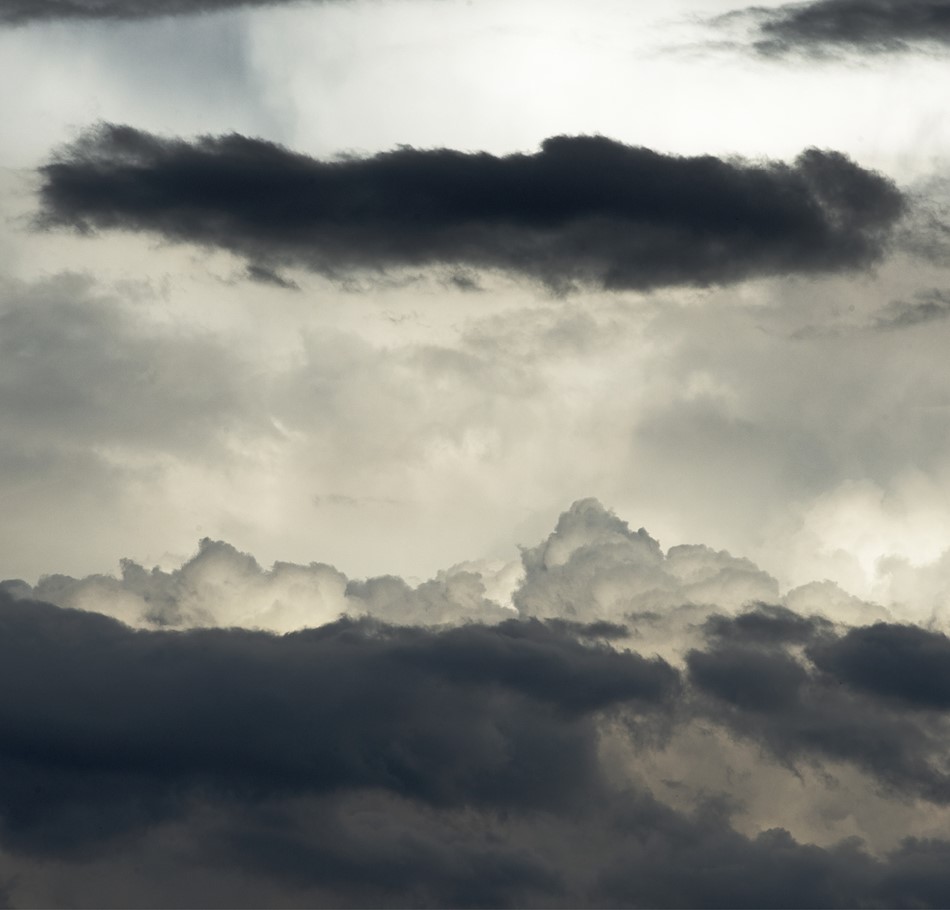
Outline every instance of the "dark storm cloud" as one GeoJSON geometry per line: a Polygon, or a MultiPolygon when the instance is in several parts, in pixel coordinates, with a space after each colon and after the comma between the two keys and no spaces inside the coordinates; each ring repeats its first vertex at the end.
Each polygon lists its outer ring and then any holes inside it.
{"type": "Polygon", "coordinates": [[[801,843],[780,827],[750,837],[737,833],[724,809],[712,801],[691,814],[676,811],[645,794],[627,791],[566,818],[555,813],[506,815],[475,810],[430,812],[419,805],[378,792],[269,803],[254,808],[223,806],[174,828],[174,841],[147,835],[138,843],[128,841],[78,875],[81,863],[60,864],[48,858],[32,875],[42,889],[34,898],[28,884],[17,893],[22,905],[76,905],[79,894],[82,905],[161,906],[492,907],[944,907],[950,892],[950,844],[943,840],[910,840],[874,859],[855,840],[827,848],[801,843]],[[72,899],[39,900],[52,892],[72,899]]]}
{"type": "Polygon", "coordinates": [[[799,643],[810,641],[820,629],[826,628],[831,624],[819,618],[805,618],[784,607],[761,603],[756,609],[747,611],[736,617],[713,616],[704,624],[708,636],[734,641],[768,644],[799,643]]]}
{"type": "Polygon", "coordinates": [[[732,282],[755,276],[821,272],[864,267],[882,254],[889,231],[904,209],[903,196],[890,181],[834,152],[807,150],[790,165],[666,155],[599,137],[556,137],[545,140],[539,153],[503,156],[404,147],[370,157],[319,161],[266,142],[233,135],[188,141],[162,138],[127,127],[105,124],[86,133],[42,170],[44,223],[90,231],[97,228],[155,232],[169,239],[229,249],[260,268],[293,262],[332,277],[433,264],[501,269],[541,280],[556,289],[578,285],[642,289],[666,285],[703,285],[732,282]]]}
{"type": "Polygon", "coordinates": [[[800,696],[800,691],[807,679],[807,673],[799,663],[789,657],[753,648],[724,645],[708,653],[696,651],[690,652],[688,660],[691,681],[701,689],[741,709],[756,712],[777,712],[794,704],[800,696]]]}
{"type": "Polygon", "coordinates": [[[346,820],[369,812],[366,803],[323,805],[305,820],[292,811],[273,815],[266,824],[233,825],[226,835],[221,864],[238,862],[302,887],[319,885],[330,891],[325,906],[505,906],[728,907],[830,907],[939,906],[950,894],[950,877],[941,865],[950,859],[950,843],[907,841],[882,859],[874,859],[853,840],[827,849],[797,842],[787,831],[776,827],[751,838],[736,832],[723,808],[712,801],[690,814],[677,812],[646,794],[627,791],[568,819],[550,815],[503,826],[483,815],[468,818],[463,831],[447,817],[420,816],[414,807],[392,803],[376,807],[376,828],[346,820]]]}
{"type": "MultiPolygon", "coordinates": [[[[706,622],[707,644],[688,655],[690,688],[668,664],[607,645],[626,633],[617,623],[521,620],[432,630],[350,619],[283,636],[238,630],[134,631],[108,618],[11,596],[30,592],[21,584],[0,588],[0,862],[15,905],[522,906],[945,906],[950,898],[950,843],[909,838],[873,857],[856,839],[825,848],[802,842],[780,827],[750,836],[737,831],[728,795],[706,794],[687,812],[662,803],[645,785],[617,785],[599,744],[610,729],[634,740],[633,763],[654,747],[634,721],[660,720],[676,727],[712,721],[788,760],[832,758],[857,763],[888,784],[916,774],[916,792],[930,798],[919,777],[947,738],[928,712],[929,734],[905,703],[943,709],[948,639],[903,625],[876,626],[839,632],[825,621],[767,605],[706,622]],[[923,667],[916,688],[899,682],[911,667],[923,667]]],[[[613,552],[626,540],[641,560],[651,541],[593,512],[568,513],[613,552]]],[[[546,542],[549,560],[557,559],[557,538],[546,542]]]]}
{"type": "Polygon", "coordinates": [[[809,3],[791,4],[771,10],[756,8],[747,11],[758,19],[756,49],[765,54],[779,54],[795,51],[823,53],[837,49],[881,52],[905,50],[913,45],[950,44],[950,4],[945,0],[819,0],[809,3]]]}
{"type": "Polygon", "coordinates": [[[690,819],[648,800],[629,801],[619,818],[626,821],[632,845],[604,871],[600,885],[608,905],[646,907],[838,907],[876,904],[873,894],[880,874],[878,865],[852,843],[829,849],[799,844],[784,829],[772,829],[750,839],[732,830],[724,813],[711,806],[690,819]]]}
{"type": "Polygon", "coordinates": [[[633,907],[904,907],[938,907],[950,897],[950,878],[944,865],[950,858],[950,842],[908,840],[881,860],[873,859],[853,840],[826,849],[798,842],[785,830],[777,827],[748,838],[736,832],[715,805],[688,818],[650,801],[631,802],[626,808],[628,841],[601,877],[599,904],[633,907]]]}
{"type": "Polygon", "coordinates": [[[853,629],[840,639],[816,645],[809,653],[816,665],[852,687],[877,695],[898,699],[906,705],[946,711],[950,708],[950,640],[946,635],[910,626],[880,623],[869,627],[853,629]]]}
{"type": "Polygon", "coordinates": [[[591,713],[618,705],[650,711],[674,694],[679,676],[665,661],[581,644],[563,631],[534,621],[457,628],[442,633],[349,620],[286,636],[222,629],[182,633],[135,632],[111,619],[26,600],[16,601],[0,591],[0,826],[7,843],[66,846],[170,814],[190,789],[251,794],[323,793],[354,788],[380,788],[431,804],[553,808],[567,806],[599,788],[591,713]],[[89,811],[90,829],[76,830],[75,818],[89,811]]]}
{"type": "Polygon", "coordinates": [[[779,759],[787,762],[832,760],[847,762],[876,777],[886,788],[945,804],[950,802],[950,777],[942,766],[948,730],[945,718],[920,718],[907,714],[906,705],[944,709],[950,706],[950,640],[912,626],[880,625],[849,630],[842,638],[830,632],[830,624],[812,621],[809,634],[801,625],[792,636],[744,635],[749,625],[741,615],[736,620],[714,619],[705,626],[713,641],[707,649],[694,649],[686,655],[689,679],[696,691],[712,700],[696,702],[700,713],[765,746],[779,759]],[[804,650],[810,662],[783,647],[796,641],[812,640],[804,650]]]}
{"type": "Polygon", "coordinates": [[[288,5],[295,0],[0,0],[0,24],[18,25],[37,21],[71,19],[127,20],[208,13],[240,7],[288,5]]]}
{"type": "Polygon", "coordinates": [[[371,797],[325,799],[309,806],[306,812],[285,804],[264,813],[229,819],[212,834],[218,861],[225,867],[237,864],[299,889],[319,888],[324,898],[310,903],[328,906],[488,907],[556,905],[568,889],[563,870],[544,856],[509,842],[502,825],[492,824],[490,817],[470,815],[462,830],[452,817],[419,812],[419,807],[407,802],[375,795],[371,797]]]}

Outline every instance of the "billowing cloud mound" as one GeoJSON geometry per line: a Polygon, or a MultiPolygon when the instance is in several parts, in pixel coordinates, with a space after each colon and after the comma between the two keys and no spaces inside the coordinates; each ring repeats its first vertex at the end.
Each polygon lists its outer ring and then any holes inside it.
{"type": "Polygon", "coordinates": [[[35,21],[63,19],[86,19],[117,20],[200,14],[244,6],[276,5],[294,0],[0,0],[0,23],[19,24],[35,21]]]}
{"type": "Polygon", "coordinates": [[[852,623],[835,615],[842,593],[818,584],[781,596],[773,579],[749,562],[702,546],[661,547],[593,500],[581,500],[563,514],[549,538],[522,553],[522,575],[506,608],[486,595],[499,581],[470,563],[416,587],[391,577],[352,582],[327,565],[262,567],[227,544],[204,541],[196,557],[170,573],[125,562],[121,578],[48,576],[35,587],[6,581],[0,590],[0,880],[14,905],[205,904],[296,906],[945,906],[950,900],[950,766],[950,639],[940,631],[877,618],[881,609],[859,603],[852,623]],[[234,627],[236,623],[300,629],[283,635],[234,627]],[[125,613],[138,631],[99,612],[125,613]]]}
{"type": "Polygon", "coordinates": [[[666,155],[599,137],[553,137],[537,153],[502,156],[405,147],[366,158],[348,157],[322,162],[264,141],[233,135],[189,141],[157,137],[126,126],[105,124],[88,132],[42,169],[45,224],[155,232],[171,240],[225,248],[273,274],[273,265],[290,262],[329,276],[439,264],[501,269],[565,288],[580,284],[610,289],[727,283],[755,276],[821,272],[863,267],[880,255],[888,232],[904,208],[902,195],[888,179],[863,169],[839,153],[807,150],[792,165],[666,155]]]}
{"type": "Polygon", "coordinates": [[[77,579],[62,575],[45,576],[34,588],[16,583],[4,583],[12,595],[39,598],[62,606],[104,613],[136,628],[176,628],[241,627],[282,633],[322,625],[343,616],[370,616],[395,623],[434,626],[470,621],[494,623],[517,616],[516,612],[490,599],[486,588],[498,585],[492,576],[455,567],[415,587],[395,575],[350,582],[343,573],[325,564],[278,563],[266,571],[250,556],[223,542],[206,539],[200,542],[198,553],[178,569],[168,572],[156,568],[149,570],[131,560],[123,560],[120,578],[100,575],[77,579]]]}
{"type": "Polygon", "coordinates": [[[904,50],[915,45],[950,44],[950,4],[945,0],[816,0],[812,2],[791,4],[770,10],[749,10],[759,15],[757,50],[766,54],[777,54],[798,50],[817,52],[846,49],[876,52],[904,50]]]}
{"type": "MultiPolygon", "coordinates": [[[[34,588],[21,582],[1,583],[11,595],[108,615],[134,627],[157,629],[237,627],[283,633],[322,625],[343,616],[366,617],[404,625],[441,626],[475,622],[497,623],[517,616],[574,623],[621,624],[636,620],[642,637],[651,629],[662,637],[669,633],[674,613],[686,624],[715,610],[734,611],[749,603],[774,602],[780,597],[777,581],[750,562],[700,545],[676,545],[666,553],[644,529],[635,531],[594,499],[580,500],[561,516],[556,528],[543,543],[523,551],[520,565],[463,564],[440,572],[436,577],[415,586],[393,575],[352,581],[334,567],[316,562],[306,565],[279,562],[264,570],[253,557],[222,541],[202,540],[197,553],[179,568],[168,571],[122,560],[120,577],[96,575],[78,579],[63,575],[45,575],[34,588]]],[[[650,647],[663,648],[658,637],[650,647]]]]}

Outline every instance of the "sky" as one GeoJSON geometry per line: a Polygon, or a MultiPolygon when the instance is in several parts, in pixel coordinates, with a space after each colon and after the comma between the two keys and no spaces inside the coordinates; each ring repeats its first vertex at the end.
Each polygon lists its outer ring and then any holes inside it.
{"type": "Polygon", "coordinates": [[[0,508],[0,906],[757,906],[947,906],[950,896],[950,366],[950,113],[946,105],[950,24],[948,0],[666,0],[0,0],[0,508]]]}

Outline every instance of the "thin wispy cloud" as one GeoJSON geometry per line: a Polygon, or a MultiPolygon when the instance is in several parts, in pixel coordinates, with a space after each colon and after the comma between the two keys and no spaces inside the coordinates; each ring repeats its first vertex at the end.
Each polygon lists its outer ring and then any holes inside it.
{"type": "Polygon", "coordinates": [[[950,315],[950,292],[938,289],[919,292],[913,301],[893,301],[884,308],[874,320],[873,327],[879,329],[901,329],[945,319],[950,315]]]}

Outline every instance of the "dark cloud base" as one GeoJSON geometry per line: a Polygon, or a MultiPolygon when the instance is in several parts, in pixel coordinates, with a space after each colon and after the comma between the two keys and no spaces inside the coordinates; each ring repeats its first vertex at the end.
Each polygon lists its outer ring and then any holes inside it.
{"type": "Polygon", "coordinates": [[[759,19],[755,47],[761,54],[778,55],[796,51],[823,53],[839,50],[874,52],[904,51],[914,47],[950,44],[950,4],[945,0],[817,0],[813,2],[791,4],[769,10],[757,8],[748,11],[759,19]]]}
{"type": "Polygon", "coordinates": [[[129,127],[105,124],[87,132],[42,169],[43,225],[153,232],[171,240],[227,249],[247,259],[253,275],[273,281],[278,266],[292,263],[332,277],[435,265],[498,269],[536,279],[558,290],[583,285],[613,289],[729,283],[756,276],[825,272],[865,267],[881,255],[890,230],[904,208],[903,197],[891,182],[834,152],[807,150],[792,165],[666,155],[599,137],[553,137],[536,153],[503,156],[405,147],[372,156],[319,161],[267,142],[234,135],[186,140],[160,138],[129,127]]]}
{"type": "MultiPolygon", "coordinates": [[[[641,770],[678,736],[705,730],[760,751],[760,763],[796,770],[852,768],[896,805],[950,805],[950,781],[944,757],[950,744],[950,640],[942,633],[894,622],[848,627],[775,604],[753,603],[731,614],[708,606],[680,631],[682,660],[648,656],[647,627],[673,629],[683,611],[621,613],[616,621],[590,619],[593,594],[608,580],[622,590],[661,582],[660,572],[720,565],[719,580],[755,574],[739,560],[697,547],[674,548],[665,557],[657,542],[589,500],[576,503],[547,540],[523,553],[525,578],[514,598],[520,609],[446,625],[402,625],[365,616],[346,618],[282,636],[236,628],[134,630],[106,616],[43,603],[23,582],[0,586],[0,880],[12,905],[322,906],[937,907],[950,903],[950,840],[907,836],[882,854],[853,838],[822,846],[797,840],[782,826],[741,833],[733,800],[670,766],[662,785],[695,793],[688,806],[673,806],[641,770]],[[610,744],[622,744],[628,757],[620,764],[610,744]],[[529,615],[548,604],[554,619],[529,615]]],[[[204,544],[204,559],[216,554],[218,571],[256,569],[220,544],[204,544]]],[[[155,575],[151,588],[184,591],[185,577],[155,575]]],[[[378,580],[346,586],[365,594],[378,580]]]]}
{"type": "Polygon", "coordinates": [[[301,0],[0,0],[0,24],[17,25],[40,21],[82,19],[105,20],[129,20],[208,13],[242,7],[288,5],[301,0]]]}

